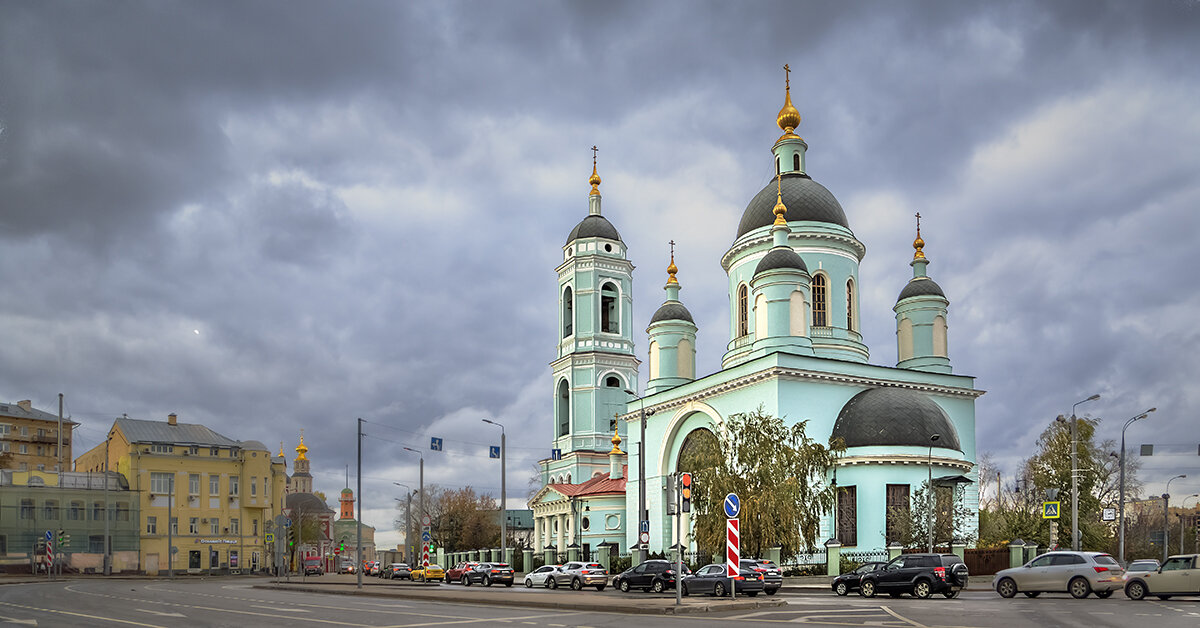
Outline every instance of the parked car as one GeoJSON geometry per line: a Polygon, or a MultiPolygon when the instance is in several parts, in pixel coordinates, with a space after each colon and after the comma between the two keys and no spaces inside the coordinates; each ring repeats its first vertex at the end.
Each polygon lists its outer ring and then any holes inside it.
{"type": "Polygon", "coordinates": [[[537,586],[549,587],[549,583],[552,579],[551,577],[560,565],[555,564],[553,565],[545,565],[525,575],[524,583],[527,588],[531,588],[537,586]]]}
{"type": "Polygon", "coordinates": [[[437,581],[446,581],[446,571],[440,566],[432,563],[425,567],[419,566],[411,570],[410,575],[411,580],[420,582],[437,581]]]}
{"type": "Polygon", "coordinates": [[[710,594],[717,597],[723,597],[732,590],[736,594],[744,594],[753,598],[765,590],[765,582],[763,573],[746,566],[744,563],[753,561],[742,561],[738,576],[732,578],[727,575],[727,564],[712,564],[699,568],[694,574],[686,575],[681,579],[682,595],[710,594]]]}
{"type": "Polygon", "coordinates": [[[599,591],[603,591],[607,587],[608,571],[600,563],[569,562],[555,569],[550,578],[548,584],[549,588],[555,589],[560,586],[569,587],[574,590],[579,591],[585,586],[593,586],[599,591]]]}
{"type": "Polygon", "coordinates": [[[453,567],[446,570],[446,581],[449,583],[461,583],[463,582],[462,578],[467,572],[473,570],[476,565],[481,564],[478,562],[459,562],[453,567]]]}
{"type": "Polygon", "coordinates": [[[503,584],[508,587],[512,586],[514,578],[514,570],[506,563],[477,563],[474,568],[463,573],[460,580],[463,585],[468,586],[476,582],[489,587],[493,584],[503,584]]]}
{"type": "Polygon", "coordinates": [[[1132,561],[1126,568],[1123,578],[1126,582],[1133,575],[1137,573],[1143,573],[1155,571],[1159,568],[1160,562],[1156,559],[1139,559],[1132,561]]]}
{"type": "MultiPolygon", "coordinates": [[[[640,588],[644,591],[653,591],[657,593],[676,587],[676,578],[675,563],[660,559],[649,560],[629,569],[614,577],[613,584],[623,592],[627,592],[632,588],[640,588]]],[[[690,573],[685,564],[684,575],[690,573]]]]}
{"type": "Polygon", "coordinates": [[[1093,593],[1100,598],[1107,598],[1124,585],[1124,571],[1113,557],[1106,553],[1096,552],[1055,551],[1039,556],[1022,566],[999,571],[993,578],[993,587],[1001,597],[1012,598],[1018,591],[1031,598],[1043,592],[1069,592],[1074,598],[1081,599],[1093,593]]]}
{"type": "Polygon", "coordinates": [[[318,557],[307,557],[303,559],[304,575],[324,575],[324,567],[322,558],[318,557]]]}
{"type": "Polygon", "coordinates": [[[1169,599],[1172,595],[1186,595],[1191,596],[1200,595],[1200,554],[1170,556],[1155,572],[1136,573],[1130,577],[1124,586],[1125,595],[1132,600],[1142,600],[1148,595],[1154,595],[1163,600],[1169,599]]]}
{"type": "Polygon", "coordinates": [[[875,571],[888,563],[883,562],[872,561],[863,564],[857,568],[849,572],[837,576],[833,581],[831,586],[833,591],[840,596],[846,596],[850,591],[858,590],[861,579],[864,574],[875,571]]]}
{"type": "Polygon", "coordinates": [[[767,595],[773,595],[777,593],[782,586],[783,580],[782,569],[775,563],[768,559],[745,558],[740,560],[740,567],[744,569],[749,568],[762,575],[764,583],[764,590],[767,595]]]}
{"type": "Polygon", "coordinates": [[[859,591],[862,597],[873,597],[878,593],[886,593],[894,597],[907,593],[919,598],[927,598],[937,592],[948,598],[956,597],[968,583],[968,570],[961,558],[953,554],[915,553],[901,555],[887,563],[880,569],[863,574],[860,580],[859,591]]]}
{"type": "Polygon", "coordinates": [[[384,573],[386,578],[391,579],[411,579],[411,567],[406,563],[391,563],[384,573]]]}

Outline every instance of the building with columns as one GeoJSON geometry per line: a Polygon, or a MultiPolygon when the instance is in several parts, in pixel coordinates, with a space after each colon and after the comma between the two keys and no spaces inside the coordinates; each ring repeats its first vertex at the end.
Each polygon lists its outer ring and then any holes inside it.
{"type": "MultiPolygon", "coordinates": [[[[880,551],[894,540],[896,519],[932,472],[936,486],[965,482],[965,504],[974,512],[978,502],[975,435],[975,399],[982,395],[972,377],[954,373],[948,345],[948,298],[929,274],[919,215],[911,260],[912,279],[900,288],[893,310],[899,359],[895,365],[873,364],[861,333],[862,317],[883,314],[861,311],[859,265],[867,252],[837,198],[809,174],[806,142],[796,132],[802,118],[790,100],[790,79],[775,123],[783,133],[773,142],[770,181],[754,194],[737,221],[731,245],[720,260],[728,282],[729,341],[718,371],[703,376],[696,374],[696,337],[701,332],[680,296],[683,286],[671,254],[662,304],[646,319],[635,315],[632,299],[632,264],[618,231],[601,212],[600,178],[594,158],[587,214],[569,234],[557,272],[559,282],[557,356],[552,363],[551,457],[540,461],[544,486],[530,502],[535,518],[535,537],[540,548],[595,550],[601,539],[610,547],[633,548],[639,544],[639,465],[643,463],[650,551],[663,551],[677,542],[698,551],[690,534],[692,521],[683,520],[683,538],[674,538],[674,517],[667,514],[664,489],[680,470],[680,454],[692,440],[721,434],[731,416],[761,408],[789,423],[807,421],[807,432],[817,443],[841,437],[848,449],[825,481],[840,487],[836,512],[825,513],[819,540],[835,540],[851,551],[880,551]],[[641,367],[632,326],[640,319],[645,322],[646,380],[641,397],[633,395],[641,367]],[[606,453],[609,439],[626,442],[627,456],[617,445],[606,453]],[[644,415],[645,440],[639,435],[644,415]]],[[[960,536],[973,536],[978,520],[958,521],[960,536]]]]}

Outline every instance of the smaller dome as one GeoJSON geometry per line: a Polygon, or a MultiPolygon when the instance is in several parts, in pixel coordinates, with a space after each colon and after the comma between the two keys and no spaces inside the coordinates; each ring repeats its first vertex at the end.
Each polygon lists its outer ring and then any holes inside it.
{"type": "Polygon", "coordinates": [[[836,420],[831,437],[843,439],[847,447],[874,446],[914,446],[929,447],[932,434],[940,435],[933,447],[960,451],[960,442],[956,431],[945,411],[926,395],[911,390],[889,387],[868,389],[857,394],[844,405],[836,420]]]}
{"type": "Polygon", "coordinates": [[[675,301],[664,303],[653,315],[650,322],[651,324],[662,321],[673,320],[682,320],[695,324],[692,316],[686,307],[680,302],[675,301]]]}
{"type": "Polygon", "coordinates": [[[807,273],[808,269],[802,258],[789,247],[777,247],[772,249],[760,261],[756,267],[754,273],[755,276],[767,270],[785,268],[799,270],[807,273]]]}
{"type": "Polygon", "coordinates": [[[621,241],[619,234],[615,228],[607,219],[597,213],[586,217],[572,230],[567,240],[567,244],[573,241],[581,238],[598,237],[621,241]]]}
{"type": "Polygon", "coordinates": [[[945,298],[945,294],[937,283],[927,277],[911,279],[902,290],[897,299],[898,302],[909,297],[922,296],[937,296],[945,298]]]}
{"type": "Polygon", "coordinates": [[[344,488],[341,492],[342,495],[351,495],[353,494],[353,490],[348,488],[344,488]]]}

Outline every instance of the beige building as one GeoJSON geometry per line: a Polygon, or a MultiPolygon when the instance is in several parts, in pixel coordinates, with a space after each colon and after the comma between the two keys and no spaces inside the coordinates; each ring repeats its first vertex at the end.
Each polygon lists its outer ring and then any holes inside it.
{"type": "Polygon", "coordinates": [[[232,440],[202,425],[181,423],[173,413],[164,422],[123,418],[115,420],[106,441],[76,459],[78,471],[118,470],[128,481],[130,489],[140,496],[140,562],[145,573],[152,575],[172,570],[193,573],[241,573],[266,571],[271,563],[270,545],[266,541],[267,523],[282,512],[286,483],[286,463],[282,455],[273,456],[261,442],[232,440]],[[168,539],[178,551],[168,563],[168,539]]]}
{"type": "MultiPolygon", "coordinates": [[[[58,471],[58,460],[59,416],[33,408],[30,400],[23,400],[15,403],[0,403],[0,451],[12,454],[9,468],[21,471],[58,471]]],[[[72,457],[71,442],[72,428],[78,423],[64,418],[62,422],[62,470],[69,470],[72,457]]]]}

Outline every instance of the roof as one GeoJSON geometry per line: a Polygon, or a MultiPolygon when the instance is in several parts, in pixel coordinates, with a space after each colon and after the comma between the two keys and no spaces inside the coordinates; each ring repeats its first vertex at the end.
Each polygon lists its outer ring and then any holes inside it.
{"type": "MultiPolygon", "coordinates": [[[[809,221],[833,223],[848,228],[849,224],[842,208],[834,196],[823,186],[804,174],[794,172],[782,174],[778,185],[782,200],[787,209],[786,218],[789,222],[798,221],[809,221]]],[[[777,189],[776,182],[773,176],[771,181],[756,194],[745,209],[737,230],[737,238],[755,229],[771,225],[775,218],[773,211],[777,200],[776,195],[777,189]]]]}
{"type": "Polygon", "coordinates": [[[285,507],[289,509],[294,509],[299,507],[318,512],[333,512],[324,501],[310,493],[291,493],[286,496],[285,501],[285,507]]]}
{"type": "Polygon", "coordinates": [[[683,304],[677,301],[668,301],[661,306],[653,315],[650,321],[651,324],[661,321],[670,320],[683,320],[695,324],[691,314],[683,304]]]}
{"type": "Polygon", "coordinates": [[[120,429],[130,443],[162,443],[209,446],[243,447],[243,443],[224,436],[203,425],[182,423],[171,425],[164,421],[156,421],[121,418],[115,421],[114,427],[120,429]]]}
{"type": "Polygon", "coordinates": [[[831,438],[842,437],[847,447],[872,446],[930,446],[932,434],[939,434],[939,439],[932,445],[936,448],[960,450],[960,442],[956,431],[945,411],[926,395],[915,391],[898,388],[873,388],[858,393],[846,403],[839,414],[834,426],[831,438]]]}
{"type": "Polygon", "coordinates": [[[620,494],[625,494],[627,465],[623,465],[622,479],[610,479],[610,473],[605,473],[578,484],[551,484],[546,486],[568,497],[579,497],[620,494]]]}
{"type": "Polygon", "coordinates": [[[598,237],[621,241],[619,234],[613,225],[605,218],[597,213],[586,217],[572,230],[567,240],[567,244],[577,239],[592,237],[598,237]]]}
{"type": "MultiPolygon", "coordinates": [[[[50,421],[57,423],[60,418],[56,415],[45,412],[32,407],[31,405],[28,410],[17,403],[4,402],[0,404],[0,417],[35,420],[50,421]]],[[[64,417],[62,420],[64,424],[68,424],[77,425],[78,423],[64,417]]]]}
{"type": "Polygon", "coordinates": [[[778,269],[794,269],[808,272],[807,266],[799,255],[792,248],[785,246],[773,248],[760,260],[754,271],[754,276],[767,270],[778,269]]]}
{"type": "Polygon", "coordinates": [[[918,277],[909,281],[902,290],[897,299],[899,301],[910,297],[928,295],[940,296],[945,299],[945,294],[937,283],[927,277],[918,277]]]}

